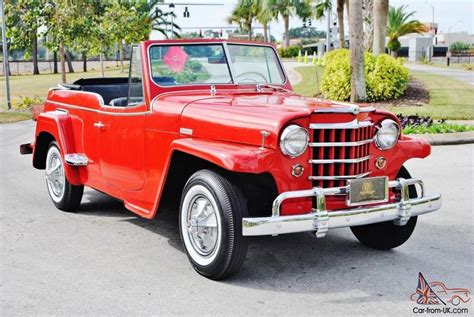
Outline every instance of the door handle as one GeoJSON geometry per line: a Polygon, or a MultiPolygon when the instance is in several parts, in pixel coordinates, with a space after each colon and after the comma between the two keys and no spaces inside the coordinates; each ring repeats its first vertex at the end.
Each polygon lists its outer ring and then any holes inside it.
{"type": "Polygon", "coordinates": [[[101,121],[97,122],[94,122],[93,126],[96,128],[101,129],[103,129],[105,127],[105,123],[104,125],[101,121]]]}

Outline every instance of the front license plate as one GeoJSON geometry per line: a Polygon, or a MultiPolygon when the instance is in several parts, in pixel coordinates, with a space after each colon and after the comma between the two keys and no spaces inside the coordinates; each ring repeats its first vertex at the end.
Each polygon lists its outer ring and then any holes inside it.
{"type": "Polygon", "coordinates": [[[348,181],[349,189],[348,197],[347,202],[348,206],[354,206],[377,203],[388,202],[388,177],[383,176],[381,177],[377,177],[358,179],[348,181]]]}

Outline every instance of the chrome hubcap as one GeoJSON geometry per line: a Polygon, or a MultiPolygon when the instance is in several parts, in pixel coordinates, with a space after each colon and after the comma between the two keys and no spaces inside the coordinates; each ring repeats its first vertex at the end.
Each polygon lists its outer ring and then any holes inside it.
{"type": "Polygon", "coordinates": [[[56,151],[52,152],[47,161],[46,172],[46,178],[48,186],[51,194],[57,198],[61,198],[63,194],[65,183],[65,179],[63,165],[61,158],[58,153],[56,151]]]}
{"type": "Polygon", "coordinates": [[[210,254],[215,250],[218,239],[218,221],[216,211],[209,200],[203,196],[196,196],[189,206],[187,213],[187,228],[189,239],[194,249],[200,254],[205,256],[210,254]]]}

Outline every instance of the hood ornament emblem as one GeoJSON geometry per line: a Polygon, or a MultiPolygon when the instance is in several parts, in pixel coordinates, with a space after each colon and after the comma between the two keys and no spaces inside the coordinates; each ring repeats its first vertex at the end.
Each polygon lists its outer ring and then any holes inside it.
{"type": "Polygon", "coordinates": [[[262,135],[262,143],[260,148],[263,150],[265,147],[265,139],[270,136],[270,132],[262,130],[261,132],[260,130],[261,137],[262,135]]]}

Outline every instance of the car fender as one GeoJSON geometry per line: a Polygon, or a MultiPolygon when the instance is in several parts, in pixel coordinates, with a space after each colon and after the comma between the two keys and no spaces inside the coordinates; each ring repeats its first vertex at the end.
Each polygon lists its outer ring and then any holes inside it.
{"type": "Polygon", "coordinates": [[[246,145],[236,144],[226,142],[200,139],[186,138],[174,140],[171,145],[170,158],[173,151],[181,151],[210,162],[224,169],[235,172],[250,173],[256,174],[266,172],[272,164],[274,159],[274,150],[258,147],[246,145]]]}
{"type": "MultiPolygon", "coordinates": [[[[38,142],[42,134],[46,133],[52,136],[59,146],[64,162],[64,155],[67,154],[76,152],[76,148],[74,140],[74,136],[72,119],[65,111],[49,111],[40,114],[38,117],[35,135],[35,144],[33,154],[33,163],[36,168],[43,168],[45,167],[38,163],[41,159],[39,156],[43,155],[48,150],[43,147],[48,147],[48,144],[39,144],[38,142]]],[[[77,186],[81,184],[77,168],[64,163],[64,169],[67,180],[73,185],[77,186]]]]}

